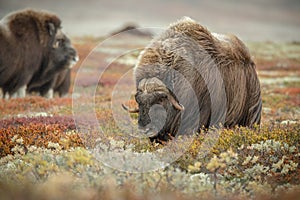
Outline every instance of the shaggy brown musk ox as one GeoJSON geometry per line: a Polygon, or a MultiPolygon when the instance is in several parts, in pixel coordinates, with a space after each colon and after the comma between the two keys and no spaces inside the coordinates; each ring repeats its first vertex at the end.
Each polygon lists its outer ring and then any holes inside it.
{"type": "Polygon", "coordinates": [[[219,127],[220,125],[229,128],[236,125],[247,126],[251,126],[255,124],[260,124],[262,104],[260,86],[258,78],[256,73],[255,66],[245,45],[235,35],[222,35],[210,33],[206,28],[189,18],[185,17],[172,25],[165,31],[151,42],[140,54],[139,58],[134,70],[137,90],[135,98],[139,108],[128,111],[139,113],[138,120],[139,128],[151,138],[165,141],[177,135],[177,133],[184,134],[197,131],[201,128],[207,128],[213,126],[219,127]]]}
{"type": "Polygon", "coordinates": [[[3,18],[0,23],[0,86],[2,89],[4,94],[9,94],[10,97],[21,97],[25,96],[27,87],[30,86],[31,88],[40,86],[53,79],[56,74],[72,65],[72,62],[76,62],[77,58],[77,54],[75,50],[71,45],[70,41],[67,37],[61,30],[61,21],[57,15],[47,12],[27,9],[12,13],[3,18]]]}

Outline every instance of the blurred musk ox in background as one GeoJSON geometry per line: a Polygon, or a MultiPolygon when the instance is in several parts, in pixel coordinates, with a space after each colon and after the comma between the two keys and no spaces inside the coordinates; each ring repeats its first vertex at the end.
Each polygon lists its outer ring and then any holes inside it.
{"type": "Polygon", "coordinates": [[[59,86],[56,83],[59,76],[66,81],[68,86],[69,76],[68,70],[78,59],[77,52],[72,46],[69,38],[61,31],[61,20],[54,14],[44,11],[37,11],[29,9],[12,13],[3,18],[0,22],[0,88],[2,88],[3,94],[9,95],[9,97],[24,97],[27,91],[38,91],[45,96],[52,97],[53,90],[59,86]]]}
{"type": "Polygon", "coordinates": [[[130,112],[139,112],[138,121],[139,129],[148,136],[153,139],[165,141],[173,137],[178,133],[183,134],[198,131],[202,128],[207,128],[213,126],[219,127],[220,125],[229,128],[236,125],[247,126],[251,126],[255,124],[260,124],[262,104],[260,86],[258,78],[256,73],[255,66],[245,45],[235,35],[222,35],[211,33],[204,27],[189,18],[185,17],[172,25],[158,37],[153,40],[140,54],[138,62],[135,67],[134,72],[137,90],[135,97],[139,107],[132,110],[124,105],[122,106],[130,112]]]}

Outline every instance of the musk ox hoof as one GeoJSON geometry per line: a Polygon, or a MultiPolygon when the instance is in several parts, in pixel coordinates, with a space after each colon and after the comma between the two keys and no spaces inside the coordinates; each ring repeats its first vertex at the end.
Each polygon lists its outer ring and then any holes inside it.
{"type": "Polygon", "coordinates": [[[71,61],[70,66],[69,64],[69,69],[72,69],[74,65],[76,65],[79,60],[79,56],[77,54],[71,61]]]}
{"type": "Polygon", "coordinates": [[[150,137],[149,138],[151,142],[159,143],[160,144],[164,144],[168,141],[173,139],[174,137],[170,134],[157,134],[156,136],[150,137]]]}

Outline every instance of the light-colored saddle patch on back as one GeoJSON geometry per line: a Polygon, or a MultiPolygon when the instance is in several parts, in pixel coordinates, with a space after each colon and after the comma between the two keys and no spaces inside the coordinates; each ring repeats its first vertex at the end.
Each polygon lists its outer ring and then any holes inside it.
{"type": "Polygon", "coordinates": [[[230,41],[229,37],[223,34],[216,33],[212,33],[213,36],[217,39],[222,42],[230,42],[230,41]]]}
{"type": "Polygon", "coordinates": [[[0,32],[1,30],[3,34],[7,37],[11,35],[11,32],[9,26],[9,19],[6,17],[0,20],[0,32]]]}

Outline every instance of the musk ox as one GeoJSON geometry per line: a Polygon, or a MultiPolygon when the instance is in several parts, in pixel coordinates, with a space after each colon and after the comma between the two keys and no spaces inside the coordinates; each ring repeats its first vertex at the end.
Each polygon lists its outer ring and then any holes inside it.
{"type": "Polygon", "coordinates": [[[61,21],[57,15],[47,12],[27,9],[12,13],[2,19],[0,25],[0,86],[2,89],[4,94],[7,94],[11,97],[24,97],[27,89],[39,87],[52,80],[53,80],[56,74],[72,66],[72,63],[78,60],[77,54],[68,37],[61,31],[61,21]]]}
{"type": "Polygon", "coordinates": [[[130,109],[123,105],[123,107],[131,112],[138,112],[138,121],[139,129],[148,136],[153,139],[165,141],[179,134],[198,131],[202,128],[207,128],[213,126],[222,126],[230,128],[236,125],[245,126],[251,126],[255,124],[260,124],[262,104],[260,86],[254,63],[251,59],[249,52],[243,43],[235,35],[222,35],[210,33],[206,28],[189,18],[186,17],[169,26],[169,28],[151,42],[140,54],[134,70],[137,92],[136,90],[135,99],[138,104],[138,108],[134,109],[130,109]]]}

